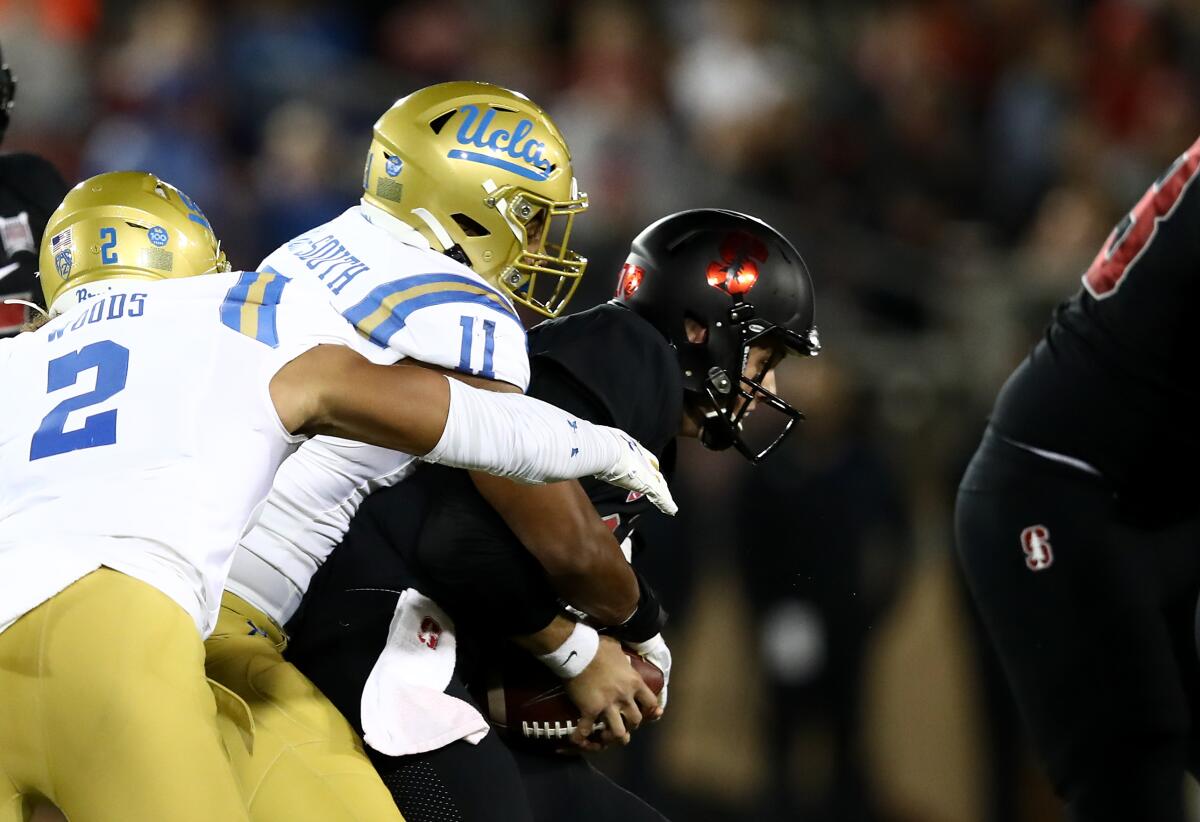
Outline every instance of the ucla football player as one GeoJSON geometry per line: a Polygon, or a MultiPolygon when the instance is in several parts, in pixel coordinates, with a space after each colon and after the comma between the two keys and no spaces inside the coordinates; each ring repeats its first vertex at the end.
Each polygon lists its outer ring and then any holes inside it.
{"type": "MultiPolygon", "coordinates": [[[[354,437],[437,461],[537,481],[555,481],[595,471],[633,488],[667,494],[652,461],[626,437],[529,398],[478,391],[428,370],[372,364],[374,350],[313,285],[272,272],[231,272],[205,216],[186,195],[148,173],[120,172],[96,176],[76,186],[51,216],[40,254],[43,291],[52,319],[40,329],[0,341],[0,382],[7,403],[0,430],[0,820],[27,819],[33,797],[49,798],[73,820],[237,820],[249,818],[218,731],[216,702],[238,704],[235,696],[206,684],[201,638],[213,630],[233,549],[265,500],[277,467],[306,435],[329,434],[354,437]]],[[[321,803],[324,795],[299,780],[291,788],[300,796],[321,803]]]]}
{"type": "MultiPolygon", "coordinates": [[[[454,82],[427,87],[399,100],[376,123],[364,167],[362,200],[338,217],[286,243],[263,261],[260,270],[308,282],[357,329],[379,361],[420,363],[498,392],[524,392],[530,373],[520,307],[541,316],[556,316],[565,308],[587,264],[570,246],[573,221],[588,205],[574,178],[567,144],[547,114],[523,95],[486,83],[454,82]]],[[[274,818],[295,804],[294,782],[312,773],[328,774],[332,793],[340,793],[352,819],[371,819],[394,809],[388,796],[354,788],[355,779],[376,787],[379,779],[340,714],[281,654],[286,640],[280,627],[293,616],[315,572],[342,538],[356,509],[370,492],[405,480],[417,465],[414,455],[323,437],[308,442],[283,464],[257,526],[244,537],[232,567],[221,618],[208,644],[208,674],[241,696],[251,708],[257,733],[253,749],[230,743],[255,818],[274,818]]],[[[478,487],[536,556],[558,572],[575,605],[609,625],[632,619],[639,607],[639,585],[618,545],[576,482],[514,490],[511,483],[476,477],[478,487]]],[[[618,693],[630,705],[638,694],[649,711],[655,700],[635,677],[626,677],[618,693]]]]}

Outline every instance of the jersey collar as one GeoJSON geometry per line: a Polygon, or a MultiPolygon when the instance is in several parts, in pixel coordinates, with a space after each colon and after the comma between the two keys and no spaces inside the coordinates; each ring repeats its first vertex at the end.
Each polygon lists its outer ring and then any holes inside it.
{"type": "Polygon", "coordinates": [[[146,282],[146,278],[127,277],[129,278],[114,277],[88,283],[71,288],[61,293],[50,308],[49,315],[55,317],[70,310],[77,305],[88,302],[114,291],[119,291],[136,284],[146,282]]]}
{"type": "Polygon", "coordinates": [[[426,250],[432,250],[430,243],[419,231],[383,210],[369,203],[364,200],[360,200],[360,213],[370,223],[386,232],[395,239],[407,245],[426,250]]]}

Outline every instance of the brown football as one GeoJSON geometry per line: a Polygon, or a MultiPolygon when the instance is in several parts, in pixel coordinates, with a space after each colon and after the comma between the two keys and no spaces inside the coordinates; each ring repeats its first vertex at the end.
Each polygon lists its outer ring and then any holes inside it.
{"type": "MultiPolygon", "coordinates": [[[[530,741],[557,744],[565,741],[574,731],[581,714],[567,695],[562,681],[542,663],[528,653],[513,648],[505,651],[489,670],[485,692],[476,693],[493,726],[503,732],[530,741]]],[[[624,649],[633,666],[656,695],[661,693],[663,682],[662,670],[630,650],[624,649]]],[[[603,722],[598,722],[595,730],[603,730],[603,722]]]]}

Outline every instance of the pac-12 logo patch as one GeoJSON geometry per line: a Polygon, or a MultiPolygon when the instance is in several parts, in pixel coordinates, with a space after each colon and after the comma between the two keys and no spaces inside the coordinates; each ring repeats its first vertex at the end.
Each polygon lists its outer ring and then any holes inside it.
{"type": "Polygon", "coordinates": [[[73,256],[69,249],[58,252],[54,258],[55,267],[61,279],[65,280],[69,278],[73,265],[73,256]]]}
{"type": "Polygon", "coordinates": [[[1054,560],[1049,531],[1044,525],[1033,525],[1022,530],[1020,538],[1023,550],[1026,556],[1025,563],[1031,571],[1042,571],[1047,569],[1052,565],[1054,560]]]}

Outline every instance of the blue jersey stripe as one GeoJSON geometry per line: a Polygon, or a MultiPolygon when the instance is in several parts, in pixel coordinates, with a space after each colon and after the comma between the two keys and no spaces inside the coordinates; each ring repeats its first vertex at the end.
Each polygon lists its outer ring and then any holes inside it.
{"type": "Polygon", "coordinates": [[[508,299],[483,281],[448,273],[431,273],[403,278],[385,283],[375,288],[361,301],[343,313],[351,322],[356,324],[379,308],[383,300],[396,293],[412,288],[429,284],[464,285],[481,289],[492,295],[498,301],[497,310],[503,310],[520,323],[519,317],[509,306],[508,299]]]}
{"type": "Polygon", "coordinates": [[[389,317],[372,330],[369,335],[371,340],[382,347],[386,347],[391,337],[405,327],[408,317],[414,312],[427,307],[446,304],[476,304],[493,310],[516,323],[516,317],[498,306],[488,297],[474,293],[458,291],[440,291],[419,296],[403,302],[396,306],[389,317]]]}
{"type": "Polygon", "coordinates": [[[259,276],[258,272],[242,272],[237,283],[229,289],[220,308],[220,316],[222,324],[242,334],[241,309],[248,296],[250,288],[259,276]]]}
{"type": "Polygon", "coordinates": [[[263,297],[263,301],[258,313],[257,339],[273,348],[279,345],[277,326],[277,307],[281,299],[283,290],[290,280],[276,273],[271,273],[266,275],[273,278],[267,285],[263,297]]]}
{"type": "Polygon", "coordinates": [[[273,270],[267,273],[257,272],[242,272],[237,283],[229,289],[219,311],[221,322],[228,327],[274,348],[279,345],[276,310],[289,279],[273,270]],[[251,314],[247,312],[247,306],[256,306],[251,314]]]}
{"type": "Polygon", "coordinates": [[[375,288],[362,300],[342,313],[361,333],[385,349],[392,336],[405,327],[408,318],[413,312],[432,305],[459,303],[482,305],[510,319],[523,329],[523,324],[506,299],[496,291],[471,278],[447,273],[432,273],[403,278],[383,284],[375,288]]]}

